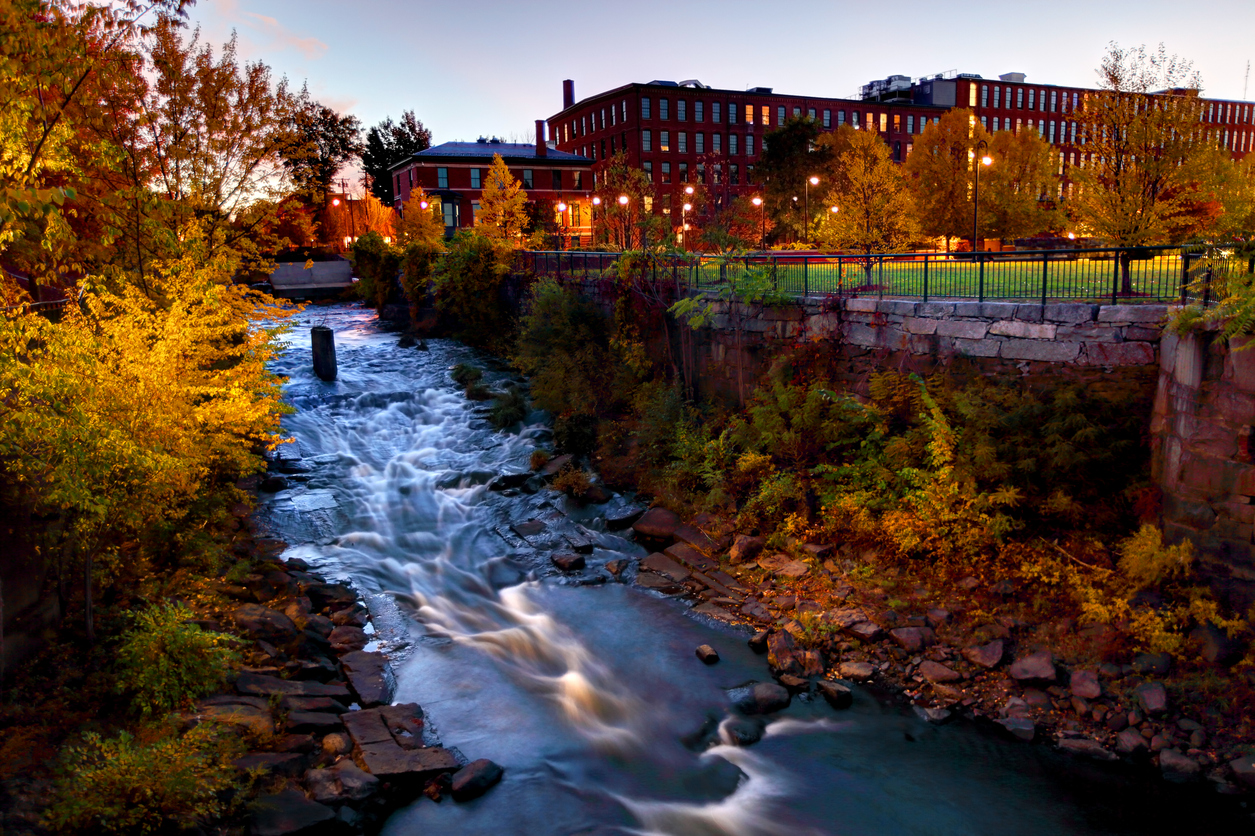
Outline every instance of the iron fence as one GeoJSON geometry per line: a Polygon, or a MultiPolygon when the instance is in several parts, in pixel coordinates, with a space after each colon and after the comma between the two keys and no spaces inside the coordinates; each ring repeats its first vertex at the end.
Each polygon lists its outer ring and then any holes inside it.
{"type": "MultiPolygon", "coordinates": [[[[1222,295],[1228,280],[1251,269],[1251,263],[1229,257],[1219,258],[1180,247],[1156,247],[1067,249],[968,253],[825,254],[792,252],[766,252],[727,257],[696,254],[659,254],[646,256],[639,265],[656,279],[676,282],[677,289],[692,293],[719,289],[729,283],[728,271],[742,268],[762,271],[778,292],[795,297],[840,296],[1034,301],[1099,301],[1114,304],[1174,301],[1212,301],[1222,295]]],[[[520,253],[522,271],[561,280],[593,280],[614,277],[620,253],[531,251],[520,253]]]]}

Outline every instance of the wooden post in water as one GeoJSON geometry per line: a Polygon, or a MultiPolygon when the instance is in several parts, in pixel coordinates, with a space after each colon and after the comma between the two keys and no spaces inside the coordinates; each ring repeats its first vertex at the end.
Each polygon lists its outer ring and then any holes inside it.
{"type": "Polygon", "coordinates": [[[314,373],[323,381],[334,381],[337,377],[337,366],[334,339],[334,332],[327,326],[319,325],[311,328],[311,335],[314,373]]]}

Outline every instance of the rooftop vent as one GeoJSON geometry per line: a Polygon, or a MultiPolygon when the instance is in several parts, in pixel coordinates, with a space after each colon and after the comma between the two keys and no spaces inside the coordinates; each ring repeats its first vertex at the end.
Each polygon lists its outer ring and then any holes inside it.
{"type": "Polygon", "coordinates": [[[676,81],[662,80],[652,80],[649,85],[674,87],[679,86],[676,81]]]}
{"type": "Polygon", "coordinates": [[[683,87],[691,87],[699,89],[709,89],[709,86],[702,83],[696,79],[688,79],[678,82],[678,86],[683,87]]]}
{"type": "Polygon", "coordinates": [[[477,139],[477,143],[482,144],[486,144],[488,141],[487,137],[481,136],[477,139]]]}
{"type": "Polygon", "coordinates": [[[754,87],[749,89],[747,92],[762,94],[770,94],[774,91],[772,87],[754,87]]]}
{"type": "Polygon", "coordinates": [[[1026,78],[1026,74],[1019,72],[1011,72],[999,75],[999,80],[1006,82],[1024,82],[1026,78]]]}

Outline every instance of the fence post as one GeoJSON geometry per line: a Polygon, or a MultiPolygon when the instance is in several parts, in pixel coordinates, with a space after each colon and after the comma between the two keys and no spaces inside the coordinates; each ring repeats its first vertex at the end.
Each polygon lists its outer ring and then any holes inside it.
{"type": "Polygon", "coordinates": [[[1182,305],[1187,304],[1188,292],[1189,270],[1189,254],[1187,248],[1181,247],[1181,255],[1182,267],[1180,285],[1180,300],[1182,305]]]}
{"type": "Polygon", "coordinates": [[[878,298],[883,300],[884,296],[883,265],[884,258],[882,254],[878,258],[877,276],[878,298]]]}
{"type": "Polygon", "coordinates": [[[929,293],[929,256],[926,252],[924,256],[923,289],[923,301],[927,304],[929,293]]]}
{"type": "Polygon", "coordinates": [[[808,276],[809,260],[809,256],[804,256],[803,261],[803,280],[804,288],[808,287],[808,276]]]}
{"type": "Polygon", "coordinates": [[[1206,268],[1204,286],[1203,307],[1206,308],[1210,303],[1212,272],[1212,268],[1210,264],[1206,268]]]}
{"type": "Polygon", "coordinates": [[[1046,304],[1048,289],[1048,263],[1049,253],[1043,250],[1042,257],[1042,289],[1041,302],[1043,309],[1046,304]]]}
{"type": "Polygon", "coordinates": [[[807,298],[809,294],[809,285],[808,270],[805,270],[803,278],[803,301],[807,298]]]}
{"type": "Polygon", "coordinates": [[[976,258],[978,267],[978,302],[984,302],[984,292],[985,278],[983,253],[976,252],[974,254],[976,258]]]}
{"type": "Polygon", "coordinates": [[[1120,283],[1120,250],[1116,249],[1114,254],[1113,263],[1114,264],[1113,273],[1112,305],[1118,305],[1118,294],[1120,283]]]}

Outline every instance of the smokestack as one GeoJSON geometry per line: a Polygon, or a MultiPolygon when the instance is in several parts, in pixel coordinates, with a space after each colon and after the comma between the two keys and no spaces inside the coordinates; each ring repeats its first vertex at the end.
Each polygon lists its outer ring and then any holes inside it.
{"type": "Polygon", "coordinates": [[[565,110],[573,106],[575,102],[574,81],[569,79],[563,81],[563,109],[565,110]]]}
{"type": "Polygon", "coordinates": [[[547,156],[547,145],[545,141],[545,120],[535,120],[536,130],[536,155],[542,157],[547,156]]]}

